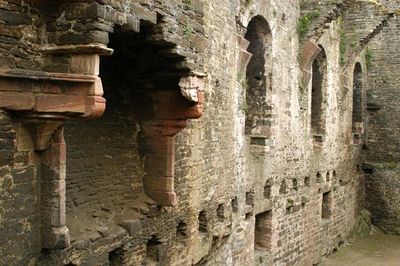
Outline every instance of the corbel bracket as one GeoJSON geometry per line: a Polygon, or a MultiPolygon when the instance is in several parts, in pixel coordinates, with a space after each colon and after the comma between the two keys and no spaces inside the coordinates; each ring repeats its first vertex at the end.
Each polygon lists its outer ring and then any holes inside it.
{"type": "Polygon", "coordinates": [[[145,168],[146,174],[143,181],[145,193],[160,205],[165,206],[177,205],[176,194],[174,190],[175,135],[186,127],[187,119],[196,119],[202,116],[203,110],[204,97],[202,76],[193,76],[182,78],[180,83],[182,94],[174,90],[156,91],[144,94],[145,99],[139,96],[137,105],[140,109],[139,116],[141,128],[140,148],[145,160],[145,168]],[[151,108],[141,107],[144,103],[151,108]]]}

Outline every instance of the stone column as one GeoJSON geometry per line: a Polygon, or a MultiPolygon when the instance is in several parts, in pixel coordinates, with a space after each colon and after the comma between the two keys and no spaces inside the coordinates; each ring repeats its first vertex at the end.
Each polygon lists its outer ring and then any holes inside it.
{"type": "Polygon", "coordinates": [[[66,248],[70,243],[69,231],[66,225],[66,199],[65,195],[66,187],[65,183],[66,171],[66,146],[63,134],[63,125],[62,127],[57,128],[50,141],[50,144],[47,149],[43,152],[41,165],[40,169],[41,173],[41,223],[42,227],[41,231],[42,241],[42,248],[49,249],[59,249],[66,248]]]}

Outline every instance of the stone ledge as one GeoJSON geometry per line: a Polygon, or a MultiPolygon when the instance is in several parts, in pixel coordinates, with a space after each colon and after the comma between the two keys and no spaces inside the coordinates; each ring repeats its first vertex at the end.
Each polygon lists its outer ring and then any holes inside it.
{"type": "Polygon", "coordinates": [[[3,70],[0,70],[0,108],[15,111],[26,111],[36,113],[50,113],[67,116],[91,118],[101,116],[105,109],[105,99],[102,97],[103,91],[100,78],[96,76],[64,73],[51,73],[39,71],[30,71],[14,69],[3,70]]]}
{"type": "Polygon", "coordinates": [[[85,54],[89,55],[93,54],[104,55],[108,56],[113,54],[114,50],[105,46],[104,44],[96,43],[95,44],[77,45],[68,45],[50,46],[46,46],[41,49],[42,52],[47,54],[56,55],[80,55],[85,54]]]}

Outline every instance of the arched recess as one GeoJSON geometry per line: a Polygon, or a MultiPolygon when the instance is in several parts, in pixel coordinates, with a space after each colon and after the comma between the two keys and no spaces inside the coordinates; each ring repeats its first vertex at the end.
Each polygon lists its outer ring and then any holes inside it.
{"type": "Polygon", "coordinates": [[[326,106],[327,98],[326,100],[327,78],[327,60],[325,50],[320,45],[319,47],[321,50],[318,55],[313,62],[312,67],[312,74],[311,109],[311,123],[312,133],[315,141],[322,142],[324,138],[326,127],[326,106]]]}
{"type": "Polygon", "coordinates": [[[144,25],[138,33],[115,27],[115,32],[109,36],[110,40],[109,47],[114,49],[114,55],[102,59],[100,66],[100,77],[102,78],[107,107],[103,116],[96,120],[83,123],[79,121],[70,121],[66,123],[65,137],[69,146],[68,153],[69,163],[67,167],[67,225],[71,230],[73,239],[87,236],[80,234],[81,223],[89,224],[88,228],[95,228],[105,223],[109,228],[121,225],[131,234],[131,228],[135,227],[140,207],[145,206],[149,202],[145,194],[160,205],[166,206],[175,205],[177,201],[174,186],[175,135],[185,127],[187,119],[200,117],[202,113],[202,83],[199,77],[192,73],[182,62],[186,58],[176,53],[176,45],[167,41],[161,42],[154,41],[154,33],[158,27],[151,25],[144,25]],[[196,93],[197,102],[188,100],[183,94],[184,89],[191,89],[192,95],[196,93]]]}
{"type": "Polygon", "coordinates": [[[271,98],[272,62],[271,58],[272,46],[272,34],[268,22],[261,16],[256,16],[251,19],[248,25],[245,37],[249,42],[247,51],[253,55],[246,69],[246,106],[245,111],[246,115],[245,130],[246,135],[252,136],[251,144],[265,144],[264,140],[270,136],[271,122],[271,98]]]}
{"type": "Polygon", "coordinates": [[[360,138],[360,134],[362,134],[363,130],[363,117],[362,112],[363,114],[362,107],[362,90],[363,84],[362,79],[362,69],[361,64],[357,62],[355,65],[353,73],[353,99],[352,122],[352,131],[354,138],[355,141],[362,138],[360,138]]]}

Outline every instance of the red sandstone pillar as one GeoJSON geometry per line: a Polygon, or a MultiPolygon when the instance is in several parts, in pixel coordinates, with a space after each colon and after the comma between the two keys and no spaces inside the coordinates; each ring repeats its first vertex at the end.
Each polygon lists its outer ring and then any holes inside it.
{"type": "Polygon", "coordinates": [[[66,146],[63,134],[63,127],[61,126],[55,131],[50,143],[50,146],[42,153],[41,174],[41,224],[42,248],[49,249],[60,249],[65,248],[70,245],[69,231],[66,225],[66,200],[65,195],[66,187],[65,183],[66,169],[66,146]]]}

